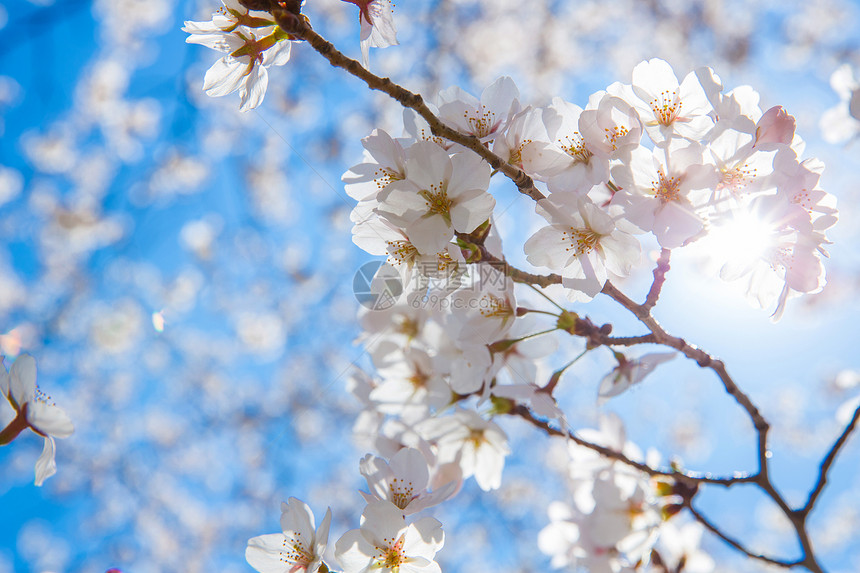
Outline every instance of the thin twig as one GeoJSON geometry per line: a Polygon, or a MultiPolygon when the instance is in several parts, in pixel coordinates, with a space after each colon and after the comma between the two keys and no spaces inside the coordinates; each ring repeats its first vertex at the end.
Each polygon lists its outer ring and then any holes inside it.
{"type": "Polygon", "coordinates": [[[602,344],[609,346],[632,346],[640,344],[657,343],[656,337],[652,334],[626,337],[613,337],[607,336],[599,338],[602,344]]]}
{"type": "Polygon", "coordinates": [[[754,553],[739,542],[723,532],[709,520],[705,516],[692,506],[691,502],[686,501],[684,505],[690,512],[696,520],[715,535],[740,552],[751,558],[771,564],[787,568],[792,568],[803,564],[802,560],[798,561],[789,561],[776,559],[760,554],[754,553]]]}
{"type": "Polygon", "coordinates": [[[681,352],[690,359],[694,360],[701,368],[709,368],[715,372],[723,384],[726,390],[747,412],[759,436],[758,443],[759,473],[767,473],[767,435],[770,426],[750,399],[736,384],[727,371],[723,362],[714,358],[706,352],[688,343],[684,339],[669,335],[642,305],[637,304],[614,286],[611,282],[607,281],[604,286],[602,293],[614,299],[636,316],[654,335],[655,343],[671,347],[681,352]]]}
{"type": "Polygon", "coordinates": [[[803,513],[804,517],[812,511],[818,498],[822,492],[827,482],[827,475],[841,448],[847,441],[857,424],[860,417],[860,405],[855,410],[852,418],[825,457],[821,464],[818,479],[814,488],[811,492],[806,503],[799,513],[803,513]]]}
{"type": "Polygon", "coordinates": [[[370,89],[384,92],[404,106],[414,110],[428,123],[433,134],[469,148],[483,158],[492,168],[501,172],[515,184],[520,192],[537,201],[546,198],[534,185],[533,179],[523,171],[489,150],[477,137],[461,133],[445,124],[426,106],[421,95],[412,92],[386,78],[377,76],[366,69],[357,61],[349,58],[336,49],[333,45],[318,34],[309,25],[305,25],[295,32],[295,36],[304,40],[333,66],[341,68],[357,78],[365,82],[370,89]]]}
{"type": "Polygon", "coordinates": [[[510,413],[523,419],[550,435],[565,437],[579,445],[594,451],[603,456],[622,463],[653,477],[664,477],[694,485],[707,484],[729,487],[743,483],[753,483],[756,476],[746,474],[732,477],[713,477],[709,475],[702,475],[678,471],[665,471],[652,468],[646,464],[630,459],[622,453],[607,447],[590,442],[579,437],[574,432],[561,430],[552,426],[546,421],[539,419],[526,407],[518,404],[510,413]]]}

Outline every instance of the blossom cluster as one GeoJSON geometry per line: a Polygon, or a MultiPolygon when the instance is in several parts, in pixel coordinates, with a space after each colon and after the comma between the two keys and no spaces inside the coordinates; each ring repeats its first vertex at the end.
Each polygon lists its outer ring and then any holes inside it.
{"type": "MultiPolygon", "coordinates": [[[[616,83],[590,97],[585,109],[556,97],[546,108],[521,107],[516,87],[509,78],[501,78],[485,90],[480,100],[454,87],[439,94],[438,115],[446,124],[479,138],[497,154],[546,186],[549,195],[537,202],[536,211],[547,223],[524,243],[528,262],[560,274],[570,300],[587,301],[599,293],[608,279],[628,276],[641,259],[641,238],[650,233],[665,250],[700,243],[719,267],[723,279],[743,281],[750,299],[773,308],[778,319],[791,296],[820,291],[824,283],[825,232],[838,220],[834,197],[819,187],[823,164],[814,158],[803,158],[804,143],[795,133],[795,120],[778,105],[762,112],[759,95],[747,86],[724,92],[720,79],[707,67],[690,73],[680,82],[667,62],[653,58],[634,67],[631,84],[616,83]]],[[[389,261],[412,273],[436,259],[438,269],[448,270],[462,261],[451,241],[456,234],[469,234],[491,217],[494,203],[487,191],[490,169],[465,149],[433,137],[426,124],[407,113],[404,138],[395,139],[379,129],[364,140],[365,160],[343,176],[351,196],[359,201],[353,213],[355,243],[373,255],[388,254],[389,261]]]]}
{"type": "MultiPolygon", "coordinates": [[[[292,42],[298,39],[278,26],[269,12],[248,9],[238,0],[222,0],[222,7],[215,12],[209,22],[186,21],[182,30],[190,35],[185,42],[202,45],[225,54],[209,68],[204,78],[203,90],[209,96],[218,97],[239,91],[241,112],[258,107],[263,101],[268,85],[268,67],[285,65],[290,59],[292,42]]],[[[369,67],[369,47],[382,48],[398,44],[391,0],[343,0],[354,4],[359,8],[360,38],[363,66],[369,67]]]]}
{"type": "MultiPolygon", "coordinates": [[[[367,482],[369,492],[361,492],[367,503],[361,517],[360,527],[345,532],[335,544],[335,556],[345,573],[366,573],[371,570],[386,573],[440,573],[441,569],[434,559],[445,542],[441,523],[431,517],[406,519],[414,513],[445,500],[460,488],[457,479],[431,491],[433,481],[427,459],[418,449],[402,448],[389,461],[369,454],[360,462],[360,469],[367,482]]],[[[258,536],[249,540],[246,552],[246,561],[261,573],[306,572],[329,571],[323,560],[327,545],[331,516],[330,508],[317,529],[313,514],[307,504],[291,497],[288,503],[282,503],[281,533],[258,536]]]]}
{"type": "MultiPolygon", "coordinates": [[[[584,108],[557,98],[542,109],[521,105],[514,81],[503,76],[477,98],[456,87],[441,92],[432,111],[444,124],[474,137],[507,162],[529,174],[546,193],[535,208],[546,223],[523,244],[528,262],[558,274],[569,299],[583,303],[596,296],[610,279],[627,277],[640,262],[644,239],[670,250],[696,244],[703,246],[726,280],[742,280],[751,299],[781,315],[789,297],[822,289],[825,233],[837,220],[834,198],[818,186],[823,166],[816,159],[802,159],[804,144],[795,133],[795,120],[779,106],[762,111],[757,93],[746,87],[724,92],[720,79],[706,67],[679,80],[667,62],[653,58],[634,67],[631,84],[616,83],[592,95],[584,108]]],[[[451,463],[463,479],[473,476],[484,491],[499,487],[507,448],[504,434],[491,417],[522,405],[547,418],[565,421],[552,395],[554,383],[538,385],[536,360],[553,352],[552,330],[575,330],[564,311],[551,331],[539,331],[518,301],[505,267],[486,262],[505,260],[494,223],[490,167],[471,150],[436,136],[422,117],[406,109],[401,138],[378,129],[363,140],[364,158],[342,176],[348,194],[358,202],[351,215],[354,243],[396,269],[406,292],[390,308],[361,311],[362,340],[376,367],[377,378],[356,376],[352,389],[366,407],[354,429],[374,449],[392,456],[400,447],[420,445],[442,465],[451,463]],[[470,407],[492,404],[482,415],[470,407]]],[[[648,561],[660,533],[672,484],[653,484],[648,476],[600,459],[586,464],[574,453],[574,506],[555,504],[549,513],[553,523],[541,536],[541,545],[557,566],[580,562],[591,570],[618,572],[648,561]]],[[[606,399],[625,391],[675,354],[649,354],[633,360],[615,351],[618,366],[600,383],[599,398],[606,399]]],[[[618,427],[594,438],[619,452],[630,450],[618,427]]],[[[668,535],[666,544],[678,548],[678,527],[668,535]]],[[[702,572],[710,561],[701,556],[702,572]]]]}
{"type": "MultiPolygon", "coordinates": [[[[714,568],[714,561],[698,547],[703,529],[699,523],[676,524],[675,516],[681,497],[674,492],[674,483],[664,479],[655,479],[626,465],[602,457],[594,451],[569,442],[568,479],[571,502],[553,501],[548,508],[549,524],[539,533],[538,544],[542,552],[550,556],[552,567],[583,568],[589,571],[619,572],[636,570],[640,565],[650,565],[650,571],[679,570],[679,564],[683,563],[683,570],[698,573],[710,573],[714,568]]],[[[624,428],[618,416],[610,414],[601,417],[599,429],[585,429],[577,433],[581,438],[622,453],[629,459],[648,462],[653,467],[660,455],[651,449],[645,457],[636,445],[626,439],[624,428]]]]}

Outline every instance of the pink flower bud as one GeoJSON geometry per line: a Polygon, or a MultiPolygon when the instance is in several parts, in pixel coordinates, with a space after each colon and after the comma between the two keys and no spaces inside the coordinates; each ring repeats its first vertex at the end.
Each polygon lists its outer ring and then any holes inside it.
{"type": "Polygon", "coordinates": [[[758,122],[756,127],[755,142],[753,148],[761,144],[778,143],[789,145],[793,139],[796,123],[794,117],[790,115],[780,106],[774,106],[765,113],[758,122]]]}

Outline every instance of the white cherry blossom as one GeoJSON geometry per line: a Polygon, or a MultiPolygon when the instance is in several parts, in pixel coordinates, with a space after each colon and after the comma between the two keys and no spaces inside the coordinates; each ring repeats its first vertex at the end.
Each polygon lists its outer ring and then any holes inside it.
{"type": "Polygon", "coordinates": [[[260,573],[316,573],[323,564],[322,560],[326,549],[332,511],[328,509],[319,527],[315,529],[313,514],[308,505],[298,499],[290,497],[288,503],[282,503],[281,527],[284,533],[267,534],[249,539],[245,554],[246,561],[260,573]]]}
{"type": "Polygon", "coordinates": [[[842,64],[831,76],[830,82],[831,86],[840,98],[840,103],[826,111],[821,117],[820,126],[824,139],[831,143],[839,143],[856,138],[860,131],[860,75],[848,64],[842,64]]]}
{"type": "Polygon", "coordinates": [[[557,568],[571,565],[583,567],[590,571],[613,573],[626,571],[646,556],[656,539],[660,516],[658,508],[646,488],[648,483],[611,470],[604,470],[591,480],[583,495],[577,496],[574,507],[561,502],[553,502],[549,508],[550,524],[539,533],[538,544],[541,550],[552,557],[552,565],[557,568]]]}
{"type": "Polygon", "coordinates": [[[507,159],[508,163],[520,168],[524,168],[524,150],[534,142],[547,140],[546,128],[543,121],[541,110],[529,106],[512,117],[502,136],[495,139],[492,150],[501,157],[507,159]]]}
{"type": "Polygon", "coordinates": [[[440,408],[448,404],[452,397],[451,390],[441,375],[434,367],[432,359],[425,351],[415,348],[409,348],[397,353],[397,358],[390,361],[390,363],[378,369],[381,380],[370,394],[369,398],[380,412],[388,414],[396,414],[408,419],[418,416],[425,417],[428,411],[440,408]]]}
{"type": "Polygon", "coordinates": [[[588,107],[581,112],[578,123],[580,134],[587,143],[587,147],[592,153],[611,159],[626,159],[631,151],[639,147],[642,134],[642,122],[635,108],[629,103],[621,98],[605,92],[597,92],[591,96],[588,107]]]}
{"type": "Polygon", "coordinates": [[[185,42],[200,44],[226,54],[209,68],[204,77],[203,91],[212,97],[220,97],[238,90],[240,95],[240,111],[246,111],[258,107],[264,98],[268,82],[267,67],[273,65],[279,66],[286,64],[290,57],[291,43],[289,35],[276,26],[266,26],[253,28],[242,25],[224,27],[217,12],[211,25],[195,22],[187,22],[183,30],[191,34],[185,42]]]}
{"type": "Polygon", "coordinates": [[[687,522],[682,525],[676,524],[673,520],[663,523],[660,527],[660,535],[656,545],[657,550],[664,565],[671,571],[680,569],[683,562],[683,571],[690,573],[711,573],[715,568],[715,561],[700,548],[701,539],[704,532],[704,526],[697,522],[687,522]]]}
{"type": "Polygon", "coordinates": [[[56,473],[54,438],[66,438],[74,432],[74,427],[68,415],[51,401],[50,397],[43,393],[36,384],[37,371],[35,361],[31,355],[21,354],[14,362],[8,373],[4,364],[0,369],[0,391],[8,400],[16,414],[14,418],[0,433],[0,445],[8,444],[27,428],[44,438],[44,445],[42,453],[36,462],[35,485],[41,486],[46,479],[56,473]]]}
{"type": "Polygon", "coordinates": [[[425,290],[430,279],[447,279],[453,283],[465,261],[459,248],[451,243],[447,243],[436,253],[421,253],[404,230],[376,213],[375,201],[361,201],[350,214],[355,223],[352,232],[353,242],[358,246],[370,254],[387,256],[386,262],[398,270],[402,278],[402,284],[410,294],[416,292],[425,290]]]}
{"type": "Polygon", "coordinates": [[[416,429],[424,438],[436,444],[437,450],[437,463],[442,464],[453,462],[459,465],[464,479],[473,476],[481,489],[487,491],[498,489],[501,485],[501,476],[504,465],[504,459],[510,452],[506,435],[496,423],[483,419],[477,412],[470,410],[457,410],[454,414],[442,417],[431,418],[418,425],[416,429]]]}
{"type": "Polygon", "coordinates": [[[662,247],[671,249],[682,245],[703,231],[704,223],[701,212],[709,197],[709,190],[716,186],[719,177],[715,169],[702,161],[702,147],[696,143],[682,143],[677,140],[667,147],[650,150],[639,148],[633,151],[629,167],[620,165],[612,169],[612,175],[624,190],[613,196],[612,204],[622,206],[626,219],[645,231],[653,232],[662,247]]]}
{"type": "MultiPolygon", "coordinates": [[[[527,145],[522,154],[525,169],[545,180],[550,191],[557,192],[586,193],[596,184],[606,181],[609,177],[609,154],[597,141],[592,147],[582,134],[583,128],[579,126],[583,109],[560,98],[554,98],[551,105],[543,110],[543,120],[546,125],[547,138],[543,140],[536,140],[527,145]]],[[[605,131],[598,141],[605,142],[605,131]]]]}
{"type": "Polygon", "coordinates": [[[456,479],[433,491],[429,491],[431,475],[427,460],[421,452],[414,448],[403,448],[391,458],[390,463],[379,457],[369,454],[360,462],[360,469],[367,482],[370,493],[360,492],[368,504],[376,500],[383,500],[394,504],[407,516],[440,503],[451,497],[458,489],[459,484],[456,479]]]}
{"type": "Polygon", "coordinates": [[[445,542],[441,524],[433,518],[426,517],[407,525],[400,508],[387,501],[372,501],[362,513],[360,528],[347,531],[335,544],[335,555],[346,573],[442,573],[434,558],[445,542]]]}
{"type": "Polygon", "coordinates": [[[464,279],[468,284],[457,290],[450,297],[453,312],[447,315],[450,331],[456,340],[476,340],[489,344],[503,337],[513,324],[516,312],[516,302],[513,282],[505,274],[503,269],[493,265],[483,263],[469,265],[470,277],[464,279]]]}
{"type": "Polygon", "coordinates": [[[436,341],[435,346],[437,353],[434,357],[434,364],[437,370],[446,373],[451,390],[459,395],[468,395],[486,389],[488,384],[493,377],[493,360],[487,345],[492,341],[479,338],[454,338],[462,333],[460,329],[456,330],[453,335],[449,332],[452,327],[449,323],[442,326],[446,329],[446,334],[436,341]]]}
{"type": "Polygon", "coordinates": [[[378,212],[393,223],[403,228],[413,245],[423,254],[435,254],[445,249],[445,245],[453,238],[455,231],[469,233],[489,218],[495,205],[495,199],[486,191],[489,185],[490,167],[472,152],[459,152],[450,157],[445,151],[432,142],[419,142],[410,147],[406,166],[407,176],[405,180],[392,182],[379,196],[378,212]]]}
{"type": "Polygon", "coordinates": [[[398,44],[393,16],[393,3],[389,0],[342,0],[359,6],[360,36],[360,43],[362,55],[362,63],[365,68],[369,67],[369,47],[382,48],[398,44]]]}
{"type": "Polygon", "coordinates": [[[695,141],[701,140],[714,125],[714,121],[710,114],[713,109],[695,72],[690,72],[680,84],[670,65],[663,60],[655,58],[638,64],[634,69],[632,75],[632,85],[617,89],[610,88],[610,93],[622,97],[635,106],[650,138],[659,145],[666,143],[674,137],[680,137],[695,141]]]}
{"type": "Polygon", "coordinates": [[[599,399],[606,399],[621,394],[631,387],[639,383],[659,365],[674,358],[677,353],[649,353],[635,359],[629,359],[617,352],[615,354],[618,364],[613,370],[602,379],[598,389],[599,399]]]}
{"type": "Polygon", "coordinates": [[[442,120],[464,133],[476,136],[484,143],[491,142],[504,132],[511,116],[519,111],[519,92],[511,77],[504,76],[499,78],[483,91],[480,100],[455,86],[439,93],[439,115],[442,120]]]}
{"type": "Polygon", "coordinates": [[[620,277],[627,276],[633,265],[639,260],[641,247],[637,238],[617,228],[614,218],[587,199],[553,193],[548,198],[538,202],[537,210],[551,225],[540,229],[525,242],[524,249],[528,261],[535,266],[546,267],[561,274],[566,281],[564,285],[575,290],[571,295],[586,300],[594,297],[602,288],[610,274],[620,277]]]}
{"type": "Polygon", "coordinates": [[[406,179],[406,153],[401,140],[394,139],[386,131],[377,129],[362,140],[364,154],[362,162],[354,166],[342,176],[347,194],[358,201],[362,201],[374,198],[388,186],[391,182],[406,179]]]}
{"type": "Polygon", "coordinates": [[[182,30],[190,34],[205,35],[223,33],[229,33],[235,30],[240,26],[253,27],[269,27],[275,24],[269,13],[261,11],[250,11],[237,0],[221,0],[223,6],[214,12],[210,21],[205,22],[185,21],[182,30]]]}

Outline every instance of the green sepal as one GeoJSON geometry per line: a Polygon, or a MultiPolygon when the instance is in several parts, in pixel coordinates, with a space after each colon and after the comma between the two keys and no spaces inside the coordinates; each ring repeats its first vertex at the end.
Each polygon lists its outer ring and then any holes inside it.
{"type": "Polygon", "coordinates": [[[578,314],[574,312],[565,310],[559,316],[556,324],[557,328],[571,334],[575,334],[575,330],[579,319],[578,314]]]}

